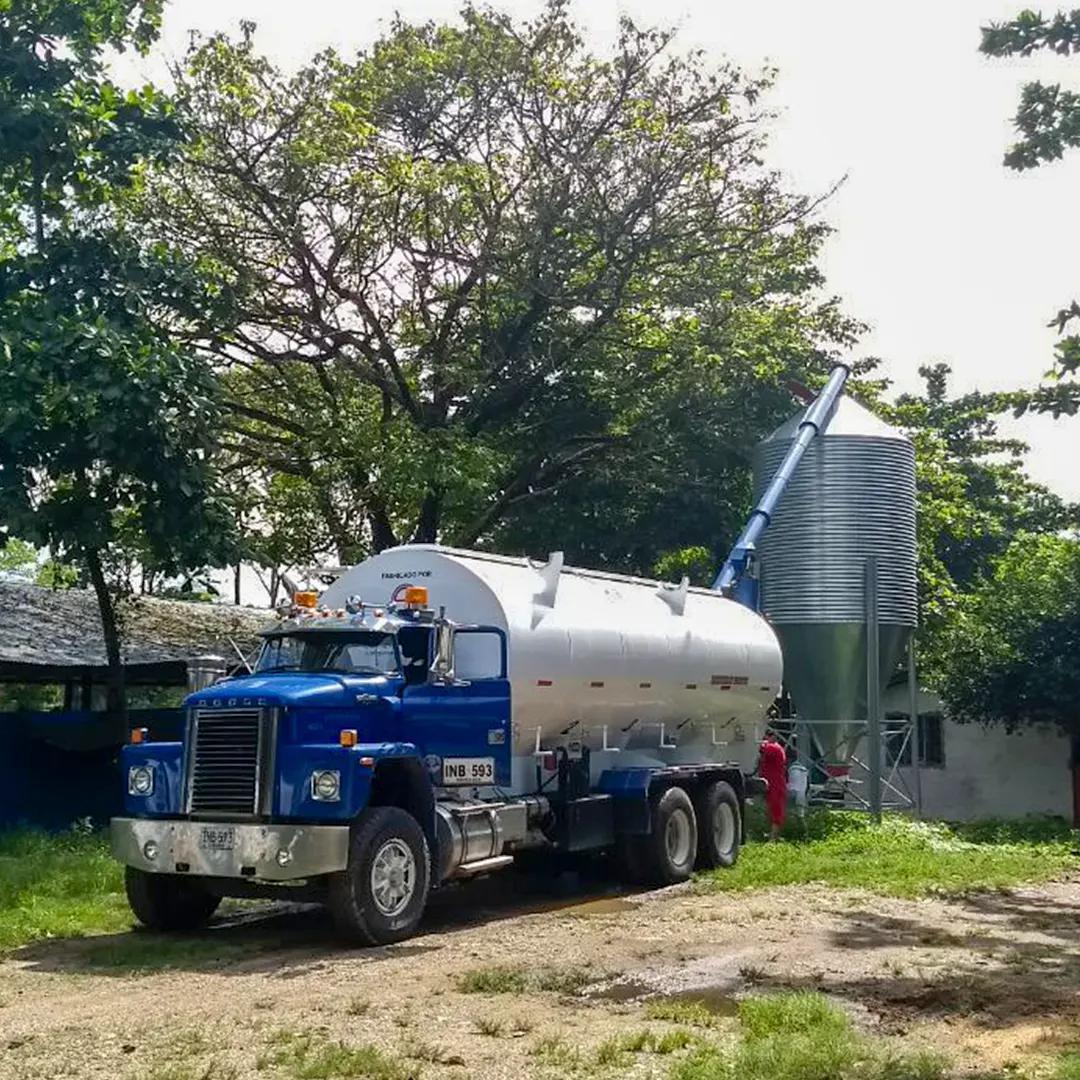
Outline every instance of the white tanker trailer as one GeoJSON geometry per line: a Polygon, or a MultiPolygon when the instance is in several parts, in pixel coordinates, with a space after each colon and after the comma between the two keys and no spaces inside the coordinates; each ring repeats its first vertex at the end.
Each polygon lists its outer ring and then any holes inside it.
{"type": "MultiPolygon", "coordinates": [[[[536,756],[582,746],[591,752],[594,772],[616,765],[699,761],[714,756],[740,726],[753,734],[781,689],[782,667],[781,647],[768,623],[758,614],[716,592],[563,566],[561,554],[554,554],[546,564],[489,554],[418,545],[388,550],[343,573],[320,599],[325,608],[345,608],[351,596],[388,606],[410,586],[425,587],[431,602],[454,624],[492,626],[504,634],[510,698],[513,793],[525,793],[533,782],[536,756]]],[[[497,634],[458,634],[453,675],[469,682],[498,666],[502,644],[497,634]]]]}
{"type": "Polygon", "coordinates": [[[433,887],[511,865],[524,852],[609,855],[623,877],[663,884],[685,880],[696,867],[731,866],[739,853],[746,796],[763,785],[747,776],[748,750],[781,686],[782,659],[777,637],[753,604],[728,598],[747,586],[754,544],[791,472],[843,385],[846,369],[839,370],[806,415],[792,449],[726,564],[716,591],[569,568],[556,553],[545,563],[431,546],[393,548],[339,574],[323,595],[298,591],[277,625],[269,628],[254,673],[207,686],[187,698],[188,724],[182,742],[153,742],[141,731],[124,752],[127,815],[112,822],[113,850],[127,866],[127,895],[140,921],[160,929],[191,928],[209,917],[223,896],[282,896],[325,901],[348,937],[372,944],[399,940],[414,932],[433,887]],[[741,728],[743,761],[730,760],[741,728]]]}

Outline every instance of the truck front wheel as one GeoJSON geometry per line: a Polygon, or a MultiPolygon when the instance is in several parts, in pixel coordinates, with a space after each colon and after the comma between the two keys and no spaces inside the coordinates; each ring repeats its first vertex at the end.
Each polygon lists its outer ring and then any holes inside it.
{"type": "Polygon", "coordinates": [[[698,828],[693,804],[686,791],[679,787],[671,787],[651,800],[651,832],[645,839],[647,872],[650,880],[657,885],[669,885],[687,880],[692,873],[697,855],[698,839],[698,828]]]}
{"type": "Polygon", "coordinates": [[[348,869],[332,877],[329,890],[329,906],[339,932],[349,940],[363,945],[381,945],[403,940],[415,932],[425,908],[430,886],[430,863],[428,843],[420,826],[410,814],[396,807],[375,807],[364,812],[353,827],[348,869]]]}
{"type": "Polygon", "coordinates": [[[741,841],[741,818],[739,801],[733,788],[726,781],[717,781],[704,786],[695,802],[698,830],[698,842],[697,865],[698,869],[710,869],[733,866],[737,860],[741,841]]]}
{"type": "Polygon", "coordinates": [[[171,874],[148,873],[129,866],[125,871],[125,888],[130,907],[138,920],[149,929],[164,932],[193,930],[204,924],[214,913],[222,899],[210,893],[191,880],[171,874]]]}

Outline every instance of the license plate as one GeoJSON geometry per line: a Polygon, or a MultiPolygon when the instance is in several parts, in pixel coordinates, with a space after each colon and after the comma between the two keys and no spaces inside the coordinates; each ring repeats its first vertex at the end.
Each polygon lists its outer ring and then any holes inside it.
{"type": "Polygon", "coordinates": [[[232,851],[235,844],[235,828],[224,828],[202,827],[200,833],[199,846],[202,850],[217,851],[232,851]]]}
{"type": "Polygon", "coordinates": [[[494,783],[494,758],[471,758],[455,759],[451,758],[443,760],[443,785],[482,785],[494,783]]]}

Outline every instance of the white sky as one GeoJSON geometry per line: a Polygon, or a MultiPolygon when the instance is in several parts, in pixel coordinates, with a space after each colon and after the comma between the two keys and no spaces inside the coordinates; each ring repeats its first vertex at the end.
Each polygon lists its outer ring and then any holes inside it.
{"type": "MultiPolygon", "coordinates": [[[[1080,155],[1026,174],[1013,174],[1001,166],[1021,83],[1036,76],[1080,88],[1080,60],[1039,59],[1011,62],[988,60],[977,52],[981,24],[1010,17],[1026,5],[1020,0],[911,0],[901,7],[850,0],[678,0],[660,5],[642,1],[576,0],[574,10],[598,48],[611,38],[620,12],[644,25],[679,23],[682,40],[751,68],[767,62],[781,70],[769,104],[780,110],[769,163],[787,173],[798,191],[821,193],[845,175],[848,180],[824,212],[837,231],[823,259],[831,290],[844,298],[848,311],[874,327],[856,353],[881,356],[898,389],[917,389],[919,364],[944,360],[954,368],[955,390],[992,389],[1035,383],[1051,365],[1054,335],[1044,324],[1080,291],[1072,254],[1080,249],[1080,216],[1071,212],[1080,177],[1080,155]]],[[[453,19],[458,0],[373,0],[365,5],[336,0],[172,0],[160,52],[177,58],[186,48],[189,30],[236,30],[242,17],[257,22],[257,45],[284,66],[296,65],[327,44],[346,52],[370,42],[396,9],[409,19],[453,19]]],[[[1079,418],[1028,418],[1009,427],[1032,443],[1031,472],[1064,496],[1080,499],[1079,418]]],[[[162,80],[161,58],[121,64],[122,72],[162,80]]],[[[497,0],[496,6],[522,15],[536,9],[532,0],[497,0]]]]}

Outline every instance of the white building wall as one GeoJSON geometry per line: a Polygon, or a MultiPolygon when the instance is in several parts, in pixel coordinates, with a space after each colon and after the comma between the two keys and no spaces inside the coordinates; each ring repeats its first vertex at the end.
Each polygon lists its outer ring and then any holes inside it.
{"type": "MultiPolygon", "coordinates": [[[[945,720],[943,726],[944,766],[924,766],[920,769],[923,817],[956,821],[992,818],[1019,818],[1031,815],[1056,815],[1072,820],[1073,806],[1069,740],[1053,727],[1028,727],[1009,735],[1000,725],[960,724],[945,720]]],[[[883,697],[884,712],[908,713],[907,687],[891,687],[883,697]]],[[[918,707],[920,714],[939,712],[941,707],[935,696],[920,692],[918,707]]],[[[903,767],[897,771],[914,793],[913,769],[903,767]]]]}

